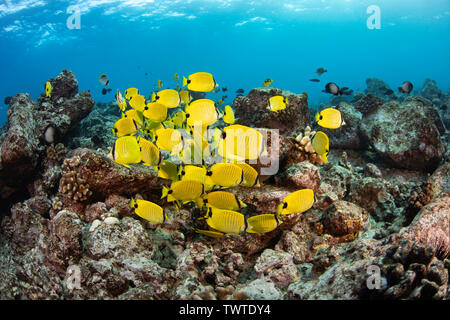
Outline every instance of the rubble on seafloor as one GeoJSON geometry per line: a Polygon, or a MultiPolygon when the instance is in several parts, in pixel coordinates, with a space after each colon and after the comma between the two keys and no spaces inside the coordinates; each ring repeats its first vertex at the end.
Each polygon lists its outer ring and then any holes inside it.
{"type": "Polygon", "coordinates": [[[299,95],[274,88],[258,88],[233,103],[239,123],[269,129],[279,129],[278,145],[268,150],[269,158],[279,164],[278,173],[264,177],[261,188],[236,187],[229,190],[247,204],[244,214],[276,213],[276,207],[289,192],[305,188],[314,189],[316,200],[309,212],[287,216],[278,228],[268,233],[210,238],[192,231],[190,227],[198,213],[193,206],[187,205],[178,210],[173,206],[163,205],[171,220],[159,225],[152,225],[136,215],[130,207],[130,197],[134,196],[160,203],[161,189],[167,182],[159,178],[152,167],[137,164],[127,168],[109,160],[107,147],[113,139],[106,128],[113,124],[107,113],[113,107],[99,104],[91,114],[94,104],[88,92],[78,93],[78,84],[72,72],[65,70],[56,78],[50,80],[54,89],[51,100],[42,96],[35,102],[23,93],[12,98],[5,130],[0,139],[0,219],[0,299],[391,299],[450,299],[448,282],[450,242],[449,231],[450,209],[450,165],[445,155],[448,145],[442,110],[448,98],[431,80],[426,82],[420,96],[406,98],[403,102],[384,96],[387,85],[379,79],[368,80],[368,90],[352,102],[343,102],[338,106],[348,126],[335,131],[323,129],[330,136],[330,153],[326,165],[310,144],[315,132],[322,129],[311,123],[306,93],[299,95]],[[266,109],[268,97],[275,94],[286,94],[290,102],[288,109],[275,115],[266,109]],[[379,286],[371,288],[368,269],[379,270],[379,286]],[[55,139],[50,143],[43,138],[49,126],[54,127],[55,139]]]}

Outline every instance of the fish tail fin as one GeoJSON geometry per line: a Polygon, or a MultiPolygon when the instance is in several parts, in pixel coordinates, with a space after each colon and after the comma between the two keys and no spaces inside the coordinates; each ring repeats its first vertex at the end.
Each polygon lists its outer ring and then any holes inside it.
{"type": "Polygon", "coordinates": [[[320,115],[318,111],[315,116],[316,121],[317,123],[320,119],[320,115]]]}
{"type": "Polygon", "coordinates": [[[134,207],[136,203],[135,199],[132,197],[131,198],[130,203],[130,207],[133,208],[134,208],[134,207]]]}
{"type": "Polygon", "coordinates": [[[277,207],[277,216],[280,216],[282,212],[283,208],[283,203],[280,203],[277,207]]]}
{"type": "Polygon", "coordinates": [[[241,200],[239,200],[240,206],[242,208],[248,207],[246,206],[248,205],[241,200]]]}
{"type": "Polygon", "coordinates": [[[166,198],[168,196],[169,188],[164,186],[163,186],[162,190],[162,194],[161,199],[166,198]]]}
{"type": "Polygon", "coordinates": [[[203,198],[200,197],[194,200],[194,201],[199,209],[202,209],[204,205],[203,198]]]}
{"type": "Polygon", "coordinates": [[[155,91],[154,93],[153,91],[151,98],[152,103],[154,100],[155,102],[156,96],[155,91]]]}
{"type": "Polygon", "coordinates": [[[187,85],[187,78],[183,76],[183,87],[187,85]]]}
{"type": "Polygon", "coordinates": [[[288,105],[289,105],[289,101],[288,97],[285,97],[285,104],[288,105]]]}

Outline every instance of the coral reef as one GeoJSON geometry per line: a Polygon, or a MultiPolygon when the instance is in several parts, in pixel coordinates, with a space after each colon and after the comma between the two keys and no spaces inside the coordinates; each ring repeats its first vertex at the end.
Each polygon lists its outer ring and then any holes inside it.
{"type": "Polygon", "coordinates": [[[153,168],[140,164],[125,167],[113,162],[108,154],[113,138],[109,130],[120,111],[114,103],[97,104],[91,113],[93,102],[88,93],[78,93],[78,83],[71,72],[65,71],[51,81],[53,89],[51,98],[41,96],[36,103],[23,93],[12,98],[4,133],[0,139],[0,188],[2,199],[0,206],[0,299],[195,299],[450,299],[448,279],[450,244],[450,164],[444,154],[449,141],[442,109],[449,99],[431,80],[427,80],[419,96],[383,103],[394,98],[384,94],[390,88],[381,80],[368,78],[366,94],[359,93],[336,106],[341,112],[347,124],[338,130],[329,130],[312,125],[306,94],[297,95],[271,87],[251,90],[248,96],[237,97],[234,103],[239,123],[259,127],[268,143],[267,153],[268,163],[260,161],[253,166],[259,170],[275,165],[279,171],[261,177],[261,188],[237,187],[226,189],[248,205],[241,212],[248,217],[259,214],[276,214],[278,204],[290,193],[308,187],[316,194],[313,207],[306,212],[281,217],[281,224],[273,231],[261,234],[244,233],[215,239],[195,232],[189,227],[207,228],[206,221],[196,219],[206,214],[189,202],[179,209],[161,200],[161,189],[169,182],[159,178],[153,168]],[[130,206],[130,196],[159,203],[169,218],[163,224],[153,225],[137,215],[130,206]],[[326,164],[313,150],[311,140],[318,129],[330,136],[330,153],[326,164]],[[290,99],[288,109],[276,113],[266,110],[268,97],[281,93],[290,99]],[[380,270],[380,286],[372,289],[369,285],[372,267],[380,270]],[[269,129],[281,129],[278,134],[269,129]]]}
{"type": "Polygon", "coordinates": [[[63,171],[59,187],[59,192],[65,195],[69,198],[79,202],[85,201],[92,195],[92,191],[89,190],[89,184],[87,183],[86,176],[82,175],[77,172],[77,168],[80,164],[81,159],[77,155],[69,159],[65,159],[62,167],[63,171]]]}
{"type": "Polygon", "coordinates": [[[0,194],[6,198],[15,192],[21,190],[22,186],[34,178],[38,167],[41,154],[45,151],[46,144],[61,141],[65,136],[70,127],[88,115],[95,104],[88,92],[78,93],[78,84],[72,72],[65,70],[55,79],[50,80],[54,86],[52,98],[40,97],[38,102],[33,101],[27,94],[17,94],[11,101],[8,111],[8,120],[5,133],[0,138],[0,194]]]}

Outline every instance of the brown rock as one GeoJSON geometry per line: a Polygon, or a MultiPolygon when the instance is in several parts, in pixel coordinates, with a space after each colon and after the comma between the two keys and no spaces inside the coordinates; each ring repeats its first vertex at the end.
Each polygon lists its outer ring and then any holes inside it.
{"type": "Polygon", "coordinates": [[[310,118],[306,93],[302,94],[295,94],[291,92],[269,87],[271,88],[256,88],[250,91],[247,97],[241,96],[236,98],[233,104],[236,113],[235,115],[239,120],[239,124],[260,128],[279,129],[281,134],[286,136],[291,134],[299,127],[304,128],[310,124],[310,118]],[[289,102],[287,108],[276,113],[267,109],[269,102],[269,98],[278,95],[282,95],[288,98],[289,102]]]}
{"type": "Polygon", "coordinates": [[[366,211],[360,207],[352,203],[345,201],[340,200],[335,202],[327,209],[322,218],[322,223],[324,227],[324,231],[334,236],[342,236],[353,233],[358,233],[362,228],[364,222],[368,220],[368,215],[366,211]]]}

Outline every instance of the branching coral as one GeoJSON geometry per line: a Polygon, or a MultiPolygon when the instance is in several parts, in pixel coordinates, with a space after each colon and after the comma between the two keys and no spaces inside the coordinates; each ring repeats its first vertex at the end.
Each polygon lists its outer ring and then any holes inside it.
{"type": "Polygon", "coordinates": [[[82,176],[83,175],[76,171],[76,169],[79,166],[81,159],[77,156],[64,160],[62,167],[63,171],[59,187],[59,192],[66,195],[69,198],[81,202],[85,201],[92,195],[92,191],[89,190],[89,185],[86,181],[86,178],[82,176]]]}
{"type": "Polygon", "coordinates": [[[291,138],[294,145],[296,155],[300,152],[300,154],[295,158],[297,158],[295,162],[299,162],[308,161],[313,164],[319,166],[323,165],[324,162],[321,156],[317,154],[312,146],[312,139],[316,132],[311,130],[311,128],[307,125],[306,129],[302,130],[298,136],[295,139],[291,138]]]}
{"type": "Polygon", "coordinates": [[[51,145],[47,147],[46,152],[48,160],[49,159],[59,163],[64,159],[67,153],[67,149],[65,147],[62,143],[57,143],[59,144],[51,144],[51,145]]]}

